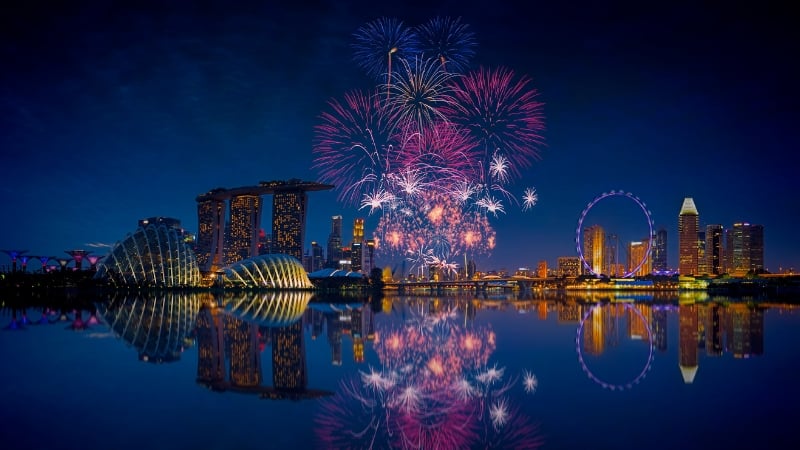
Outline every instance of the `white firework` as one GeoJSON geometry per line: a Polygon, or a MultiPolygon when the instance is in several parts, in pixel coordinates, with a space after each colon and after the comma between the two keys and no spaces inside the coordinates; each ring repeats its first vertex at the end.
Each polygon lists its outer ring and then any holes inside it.
{"type": "Polygon", "coordinates": [[[414,413],[419,410],[422,400],[422,396],[419,390],[413,386],[407,386],[399,392],[393,402],[393,406],[397,407],[406,413],[414,413]]]}
{"type": "Polygon", "coordinates": [[[537,204],[538,200],[538,194],[535,188],[529,187],[524,191],[523,198],[523,212],[531,208],[537,204]]]}
{"type": "Polygon", "coordinates": [[[505,368],[499,368],[499,370],[496,365],[493,367],[488,369],[484,372],[480,374],[476,377],[478,381],[487,385],[490,385],[502,379],[504,372],[505,368]]]}
{"type": "Polygon", "coordinates": [[[526,393],[535,393],[538,386],[538,380],[536,376],[529,371],[525,370],[523,378],[523,385],[526,393]]]}
{"type": "Polygon", "coordinates": [[[498,429],[502,427],[508,422],[509,418],[509,412],[507,402],[505,398],[503,398],[494,403],[490,408],[489,414],[495,429],[498,429]]]}
{"type": "Polygon", "coordinates": [[[461,204],[466,204],[479,189],[473,184],[465,180],[456,183],[450,191],[450,196],[461,204]]]}
{"type": "Polygon", "coordinates": [[[494,198],[495,197],[487,196],[480,199],[475,204],[489,212],[493,213],[496,217],[498,212],[505,213],[504,208],[501,201],[494,198]]]}
{"type": "Polygon", "coordinates": [[[396,183],[402,193],[403,192],[408,198],[413,198],[421,194],[423,191],[424,184],[421,176],[418,170],[406,169],[399,174],[393,174],[391,178],[396,183]]]}
{"type": "Polygon", "coordinates": [[[396,197],[391,193],[383,190],[379,190],[371,194],[365,194],[359,209],[370,208],[370,215],[376,209],[381,209],[394,203],[396,197]]]}
{"type": "Polygon", "coordinates": [[[461,379],[455,382],[454,382],[451,388],[454,392],[457,397],[462,401],[466,401],[472,397],[473,397],[476,391],[470,382],[466,379],[461,379]]]}
{"type": "Polygon", "coordinates": [[[371,367],[369,373],[361,372],[361,377],[365,387],[367,387],[377,391],[381,391],[392,388],[395,382],[390,378],[384,376],[382,372],[377,372],[371,367]]]}
{"type": "Polygon", "coordinates": [[[508,171],[510,166],[507,158],[497,152],[495,152],[492,157],[489,167],[489,171],[492,178],[502,183],[507,183],[509,179],[509,175],[508,171]]]}

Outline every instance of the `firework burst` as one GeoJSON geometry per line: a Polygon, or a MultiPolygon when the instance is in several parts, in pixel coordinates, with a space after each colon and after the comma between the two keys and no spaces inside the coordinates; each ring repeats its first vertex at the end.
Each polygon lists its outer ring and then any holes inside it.
{"type": "Polygon", "coordinates": [[[531,80],[525,76],[517,77],[512,70],[505,68],[489,69],[481,68],[454,79],[454,101],[447,104],[448,108],[447,114],[451,121],[470,130],[482,145],[474,157],[485,160],[487,164],[498,149],[506,156],[510,173],[516,177],[521,174],[521,169],[529,167],[534,159],[538,159],[539,153],[538,148],[544,143],[541,134],[544,128],[542,103],[537,100],[538,92],[531,87],[531,80]]]}
{"type": "Polygon", "coordinates": [[[395,18],[383,17],[368,23],[358,29],[354,34],[355,39],[352,46],[356,63],[370,75],[378,79],[386,75],[387,83],[391,76],[391,68],[393,59],[413,58],[418,53],[418,38],[412,29],[405,26],[402,21],[395,18]]]}
{"type": "Polygon", "coordinates": [[[321,122],[315,129],[315,141],[313,149],[315,156],[313,167],[319,170],[321,181],[340,185],[339,199],[351,203],[355,203],[362,199],[365,194],[377,191],[385,177],[392,169],[392,163],[397,158],[392,154],[397,143],[393,138],[393,121],[390,111],[383,107],[375,95],[356,91],[345,94],[343,102],[332,99],[329,103],[330,110],[322,113],[321,122]]]}
{"type": "Polygon", "coordinates": [[[524,191],[523,198],[523,212],[531,208],[537,204],[538,200],[538,194],[535,188],[529,187],[524,191]]]}
{"type": "Polygon", "coordinates": [[[468,68],[470,60],[475,54],[476,41],[474,35],[469,29],[468,25],[461,22],[461,18],[437,17],[416,28],[419,37],[420,53],[436,59],[440,62],[442,69],[449,72],[463,72],[468,68]]]}

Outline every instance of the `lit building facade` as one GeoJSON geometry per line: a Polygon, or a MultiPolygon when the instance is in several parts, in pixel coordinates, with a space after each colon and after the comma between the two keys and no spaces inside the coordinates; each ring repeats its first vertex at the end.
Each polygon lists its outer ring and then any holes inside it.
{"type": "Polygon", "coordinates": [[[667,232],[665,228],[660,228],[654,233],[651,257],[652,261],[652,270],[660,272],[668,270],[667,255],[667,232]]]}
{"type": "Polygon", "coordinates": [[[224,200],[212,197],[198,200],[198,231],[196,245],[196,253],[199,267],[202,272],[211,272],[223,265],[222,254],[224,246],[224,218],[226,210],[226,204],[224,200]]]}
{"type": "Polygon", "coordinates": [[[579,257],[562,257],[564,256],[558,258],[557,263],[557,272],[559,277],[578,277],[581,273],[581,262],[579,257]]]}
{"type": "Polygon", "coordinates": [[[680,275],[695,275],[699,273],[698,248],[699,213],[692,198],[688,197],[684,199],[679,215],[678,222],[678,234],[679,260],[678,271],[680,275]]]}
{"type": "Polygon", "coordinates": [[[724,250],[723,231],[722,225],[716,224],[706,225],[705,236],[705,265],[708,274],[718,275],[723,273],[724,250]]]}
{"type": "Polygon", "coordinates": [[[583,243],[584,249],[584,257],[593,272],[598,275],[602,273],[604,260],[603,255],[605,243],[604,242],[605,234],[603,228],[599,225],[594,225],[584,229],[584,239],[583,243]]]}
{"type": "Polygon", "coordinates": [[[228,242],[226,247],[225,264],[229,265],[247,258],[259,255],[259,233],[261,225],[262,205],[262,198],[257,195],[244,194],[232,197],[230,201],[230,223],[228,242]]]}
{"type": "Polygon", "coordinates": [[[547,271],[548,271],[546,259],[538,262],[537,269],[537,277],[540,278],[547,278],[547,271]]]}
{"type": "Polygon", "coordinates": [[[323,248],[316,241],[312,241],[311,245],[310,262],[310,272],[314,272],[320,270],[324,267],[324,259],[323,248]]]}
{"type": "Polygon", "coordinates": [[[234,262],[268,252],[288,254],[302,261],[305,232],[305,223],[307,207],[307,191],[330,190],[335,186],[293,179],[286,181],[277,181],[261,182],[257,185],[230,189],[218,188],[198,196],[198,226],[197,251],[203,272],[215,272],[224,264],[234,262]],[[263,195],[273,195],[272,224],[272,234],[268,236],[269,245],[265,247],[261,234],[260,221],[263,195]],[[224,219],[228,201],[230,201],[230,220],[227,233],[224,219]],[[230,236],[229,242],[225,242],[226,233],[230,236]]]}
{"type": "Polygon", "coordinates": [[[651,259],[647,253],[648,247],[648,241],[634,241],[629,243],[628,253],[627,272],[629,273],[633,272],[633,276],[644,276],[648,275],[652,272],[651,259]],[[639,263],[642,263],[640,267],[636,270],[639,263]]]}
{"type": "Polygon", "coordinates": [[[728,260],[730,264],[727,272],[740,274],[748,272],[760,273],[764,271],[764,249],[763,226],[745,223],[735,223],[729,233],[727,253],[729,253],[728,260]]]}
{"type": "Polygon", "coordinates": [[[342,215],[337,215],[331,217],[331,232],[328,238],[327,245],[327,254],[326,267],[331,268],[337,268],[342,257],[342,215]]]}

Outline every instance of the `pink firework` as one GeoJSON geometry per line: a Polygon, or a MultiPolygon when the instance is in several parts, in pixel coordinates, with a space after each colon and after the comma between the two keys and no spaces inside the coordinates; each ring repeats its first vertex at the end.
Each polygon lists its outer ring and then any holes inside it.
{"type": "Polygon", "coordinates": [[[396,158],[393,153],[396,146],[393,136],[394,120],[389,110],[382,106],[376,95],[355,91],[345,94],[343,103],[335,99],[329,102],[329,110],[320,114],[321,123],[315,127],[314,158],[313,167],[320,171],[320,181],[337,185],[340,189],[339,199],[355,205],[362,201],[365,194],[371,194],[378,191],[387,173],[392,170],[391,164],[396,158]]]}
{"type": "Polygon", "coordinates": [[[473,179],[479,175],[480,171],[479,165],[469,157],[477,143],[466,129],[456,127],[446,122],[439,121],[432,125],[429,130],[423,133],[419,132],[413,127],[406,127],[402,135],[402,144],[398,152],[398,157],[405,167],[414,168],[423,174],[427,185],[438,190],[447,189],[461,180],[468,179],[473,179]]]}
{"type": "Polygon", "coordinates": [[[451,121],[467,128],[482,143],[474,157],[483,162],[485,169],[491,162],[491,158],[499,152],[508,162],[508,171],[518,177],[523,169],[529,167],[534,159],[539,159],[539,147],[543,145],[542,133],[544,129],[543,103],[538,100],[538,91],[532,87],[530,78],[523,76],[516,76],[512,70],[503,67],[495,69],[482,68],[453,79],[455,101],[448,104],[445,113],[451,121]]]}

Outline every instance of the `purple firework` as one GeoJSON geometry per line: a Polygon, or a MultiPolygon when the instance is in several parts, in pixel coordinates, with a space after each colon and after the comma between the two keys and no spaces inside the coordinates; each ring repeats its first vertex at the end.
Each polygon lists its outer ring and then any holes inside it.
{"type": "Polygon", "coordinates": [[[539,159],[539,148],[544,142],[541,134],[544,129],[543,103],[538,100],[538,91],[531,86],[531,79],[525,76],[516,77],[512,70],[503,67],[495,69],[481,68],[454,79],[454,96],[456,101],[448,104],[446,114],[451,121],[467,128],[483,144],[475,157],[482,161],[485,168],[484,179],[488,181],[488,166],[498,151],[508,160],[510,173],[518,177],[522,169],[530,166],[533,159],[539,159]]]}
{"type": "Polygon", "coordinates": [[[365,194],[373,192],[378,189],[384,177],[390,171],[396,146],[393,139],[394,122],[389,111],[382,105],[377,96],[358,91],[345,94],[343,103],[335,99],[329,102],[329,110],[320,115],[321,123],[315,127],[315,139],[313,150],[315,156],[313,167],[319,170],[321,182],[334,184],[340,187],[339,199],[353,204],[360,202],[365,194]]]}
{"type": "Polygon", "coordinates": [[[459,73],[468,69],[470,60],[475,54],[476,41],[472,32],[468,30],[468,25],[461,22],[461,18],[437,17],[416,28],[420,43],[420,54],[438,60],[445,71],[459,73]]]}

